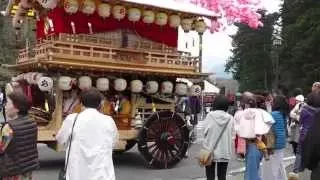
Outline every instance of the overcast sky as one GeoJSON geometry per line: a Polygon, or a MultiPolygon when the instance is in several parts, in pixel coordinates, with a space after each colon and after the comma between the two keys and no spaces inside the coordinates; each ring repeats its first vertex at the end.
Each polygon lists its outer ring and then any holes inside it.
{"type": "MultiPolygon", "coordinates": [[[[229,26],[226,31],[212,34],[208,32],[204,33],[203,48],[203,72],[212,72],[216,73],[218,77],[231,77],[231,75],[227,75],[224,71],[224,66],[229,56],[231,56],[231,51],[230,53],[232,39],[228,36],[235,33],[237,29],[233,26],[229,26]]],[[[188,49],[194,53],[198,53],[198,41],[196,33],[184,33],[180,32],[179,43],[179,49],[184,50],[186,49],[186,42],[188,42],[188,49]]],[[[281,0],[261,0],[263,6],[267,9],[269,13],[279,11],[281,0]]]]}

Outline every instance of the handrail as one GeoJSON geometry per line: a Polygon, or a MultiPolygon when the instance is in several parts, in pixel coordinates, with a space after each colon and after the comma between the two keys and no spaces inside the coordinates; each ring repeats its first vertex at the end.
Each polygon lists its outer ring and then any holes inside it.
{"type": "Polygon", "coordinates": [[[123,63],[132,66],[139,64],[139,66],[151,66],[155,68],[180,69],[185,69],[191,71],[198,72],[199,68],[199,58],[190,56],[190,55],[178,51],[172,52],[163,45],[154,43],[155,44],[150,43],[150,49],[144,49],[141,45],[146,42],[139,40],[135,46],[140,46],[141,49],[137,48],[124,48],[115,44],[115,42],[107,38],[98,37],[89,35],[79,35],[59,34],[59,36],[51,36],[35,45],[34,49],[21,49],[19,53],[17,63],[24,63],[32,58],[41,59],[52,59],[47,56],[58,55],[62,57],[70,55],[69,58],[79,60],[83,59],[90,61],[117,63],[123,63]],[[157,47],[161,46],[162,50],[158,48],[156,50],[152,50],[152,45],[157,47]]]}

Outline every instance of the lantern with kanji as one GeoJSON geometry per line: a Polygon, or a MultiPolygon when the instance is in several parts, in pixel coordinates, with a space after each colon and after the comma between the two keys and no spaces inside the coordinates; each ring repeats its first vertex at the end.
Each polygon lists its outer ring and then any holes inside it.
{"type": "Polygon", "coordinates": [[[102,3],[98,5],[98,13],[100,17],[104,18],[108,18],[111,14],[111,6],[108,4],[106,3],[102,3]]]}
{"type": "Polygon", "coordinates": [[[113,7],[113,12],[112,10],[113,16],[114,18],[118,20],[121,20],[125,18],[126,14],[126,9],[125,7],[120,5],[117,5],[113,7]]]}
{"type": "Polygon", "coordinates": [[[169,81],[164,81],[163,83],[162,81],[161,88],[161,93],[164,94],[172,94],[173,90],[173,83],[169,81]]]}
{"type": "Polygon", "coordinates": [[[128,20],[134,22],[135,22],[139,21],[141,17],[141,13],[140,9],[136,8],[130,8],[128,11],[128,20]]]}
{"type": "Polygon", "coordinates": [[[163,12],[160,12],[156,14],[156,19],[155,23],[160,26],[163,26],[167,24],[168,20],[168,16],[167,14],[163,12]]]}
{"type": "Polygon", "coordinates": [[[187,94],[188,90],[187,84],[183,83],[177,83],[175,89],[175,93],[180,96],[183,96],[187,94]]]}
{"type": "Polygon", "coordinates": [[[154,12],[150,10],[147,10],[143,12],[143,22],[147,24],[150,24],[154,22],[155,20],[155,13],[154,12]]]}
{"type": "Polygon", "coordinates": [[[48,92],[52,90],[53,86],[53,81],[51,77],[41,77],[38,82],[39,83],[37,83],[40,90],[46,92],[48,92]]]}
{"type": "Polygon", "coordinates": [[[85,14],[89,15],[93,14],[96,8],[95,2],[92,0],[85,0],[82,5],[82,12],[85,14]]]}
{"type": "Polygon", "coordinates": [[[46,9],[53,9],[57,6],[58,2],[57,0],[37,0],[37,1],[40,5],[46,9]]]}
{"type": "Polygon", "coordinates": [[[67,13],[72,14],[76,13],[78,11],[79,7],[78,1],[76,0],[68,0],[64,1],[64,8],[67,13]]]}
{"type": "Polygon", "coordinates": [[[175,28],[179,27],[180,23],[181,23],[181,19],[179,15],[175,14],[171,15],[169,17],[169,26],[173,28],[175,28]]]}

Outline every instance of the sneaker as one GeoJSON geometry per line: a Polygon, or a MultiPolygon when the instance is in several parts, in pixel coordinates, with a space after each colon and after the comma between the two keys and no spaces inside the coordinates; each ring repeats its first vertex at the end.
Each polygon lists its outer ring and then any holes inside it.
{"type": "Polygon", "coordinates": [[[297,173],[291,172],[290,172],[288,176],[288,180],[299,180],[299,175],[297,173]]]}

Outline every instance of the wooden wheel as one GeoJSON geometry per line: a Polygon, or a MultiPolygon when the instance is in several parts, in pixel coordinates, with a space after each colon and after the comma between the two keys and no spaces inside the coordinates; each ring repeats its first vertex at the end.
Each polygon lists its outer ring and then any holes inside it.
{"type": "Polygon", "coordinates": [[[188,147],[189,141],[189,131],[185,122],[183,118],[179,115],[175,113],[168,111],[160,111],[162,112],[157,112],[150,116],[150,117],[146,122],[139,135],[139,139],[138,146],[140,152],[151,167],[162,168],[169,168],[173,166],[179,162],[184,157],[188,147]]]}

